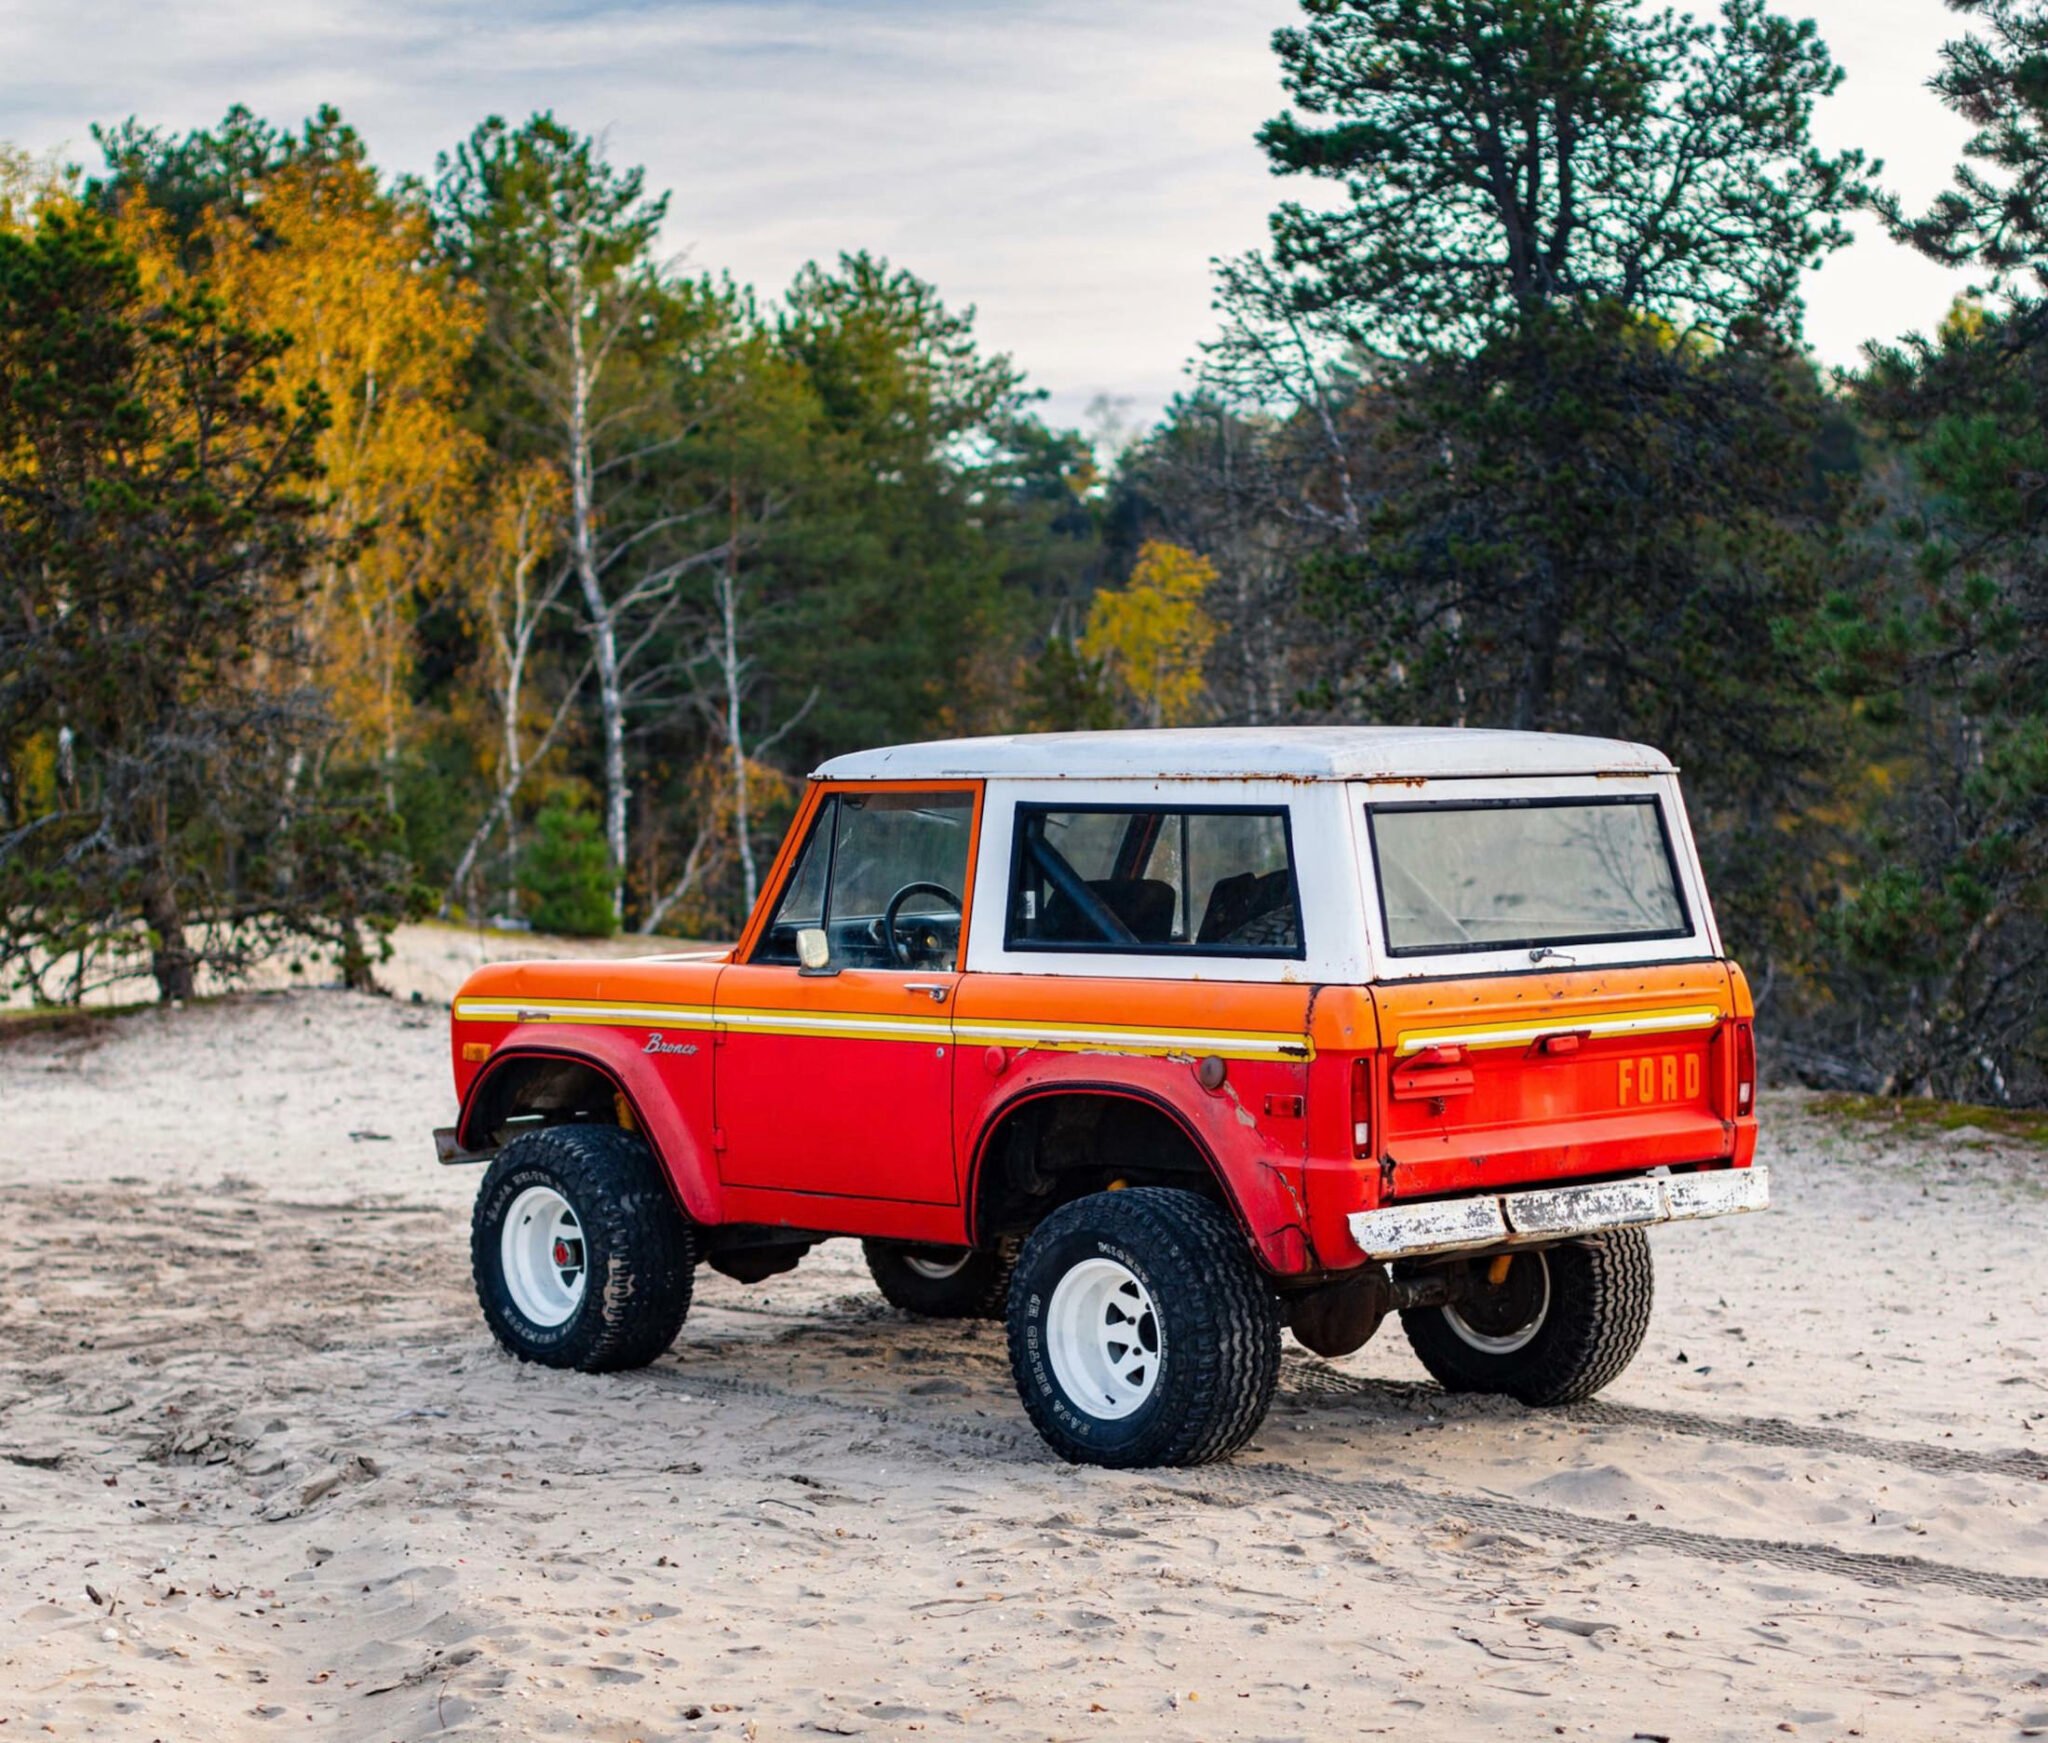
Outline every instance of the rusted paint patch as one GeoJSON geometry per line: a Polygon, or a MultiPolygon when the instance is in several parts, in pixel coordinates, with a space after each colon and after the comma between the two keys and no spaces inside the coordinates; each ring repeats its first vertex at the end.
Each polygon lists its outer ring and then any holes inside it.
{"type": "Polygon", "coordinates": [[[1509,1232],[1497,1198],[1481,1198],[1430,1202],[1357,1213],[1349,1219],[1354,1238],[1365,1253],[1377,1257],[1401,1254],[1422,1254],[1495,1244],[1505,1240],[1509,1232]]]}
{"type": "Polygon", "coordinates": [[[1542,1242],[1615,1229],[1764,1209],[1769,1203],[1768,1169],[1753,1167],[1677,1176],[1640,1176],[1633,1179],[1464,1199],[1434,1201],[1353,1213],[1347,1221],[1354,1240],[1367,1255],[1382,1258],[1542,1242]]]}
{"type": "Polygon", "coordinates": [[[1513,1232],[1525,1236],[1574,1234],[1593,1228],[1617,1228],[1662,1221],[1667,1216],[1658,1180],[1643,1178],[1548,1190],[1539,1189],[1511,1194],[1503,1198],[1503,1207],[1513,1232]]]}
{"type": "Polygon", "coordinates": [[[1221,1093],[1227,1096],[1233,1105],[1235,1118],[1239,1124],[1250,1130],[1257,1130],[1257,1121],[1245,1105],[1234,1083],[1227,1078],[1219,1086],[1221,1093]]]}

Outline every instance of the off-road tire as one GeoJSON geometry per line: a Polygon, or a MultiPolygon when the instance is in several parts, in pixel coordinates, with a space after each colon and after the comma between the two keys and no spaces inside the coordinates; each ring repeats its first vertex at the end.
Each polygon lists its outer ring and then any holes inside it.
{"type": "Polygon", "coordinates": [[[1021,1399],[1031,1420],[1052,1449],[1069,1462],[1121,1468],[1197,1465],[1227,1457],[1245,1445],[1263,1423],[1275,1390],[1280,1354],[1278,1302],[1228,1211],[1190,1191],[1147,1187],[1090,1195],[1054,1210],[1026,1240],[1010,1284],[1007,1320],[1010,1360],[1021,1399]],[[1091,1414],[1064,1389],[1048,1355],[1046,1318],[1054,1292],[1068,1270],[1100,1255],[1131,1271],[1151,1299],[1159,1325],[1158,1368],[1150,1396],[1133,1414],[1112,1420],[1091,1414]]]}
{"type": "Polygon", "coordinates": [[[472,1222],[472,1269],[483,1316],[497,1340],[521,1361],[600,1373],[635,1368],[651,1363],[672,1344],[689,1310],[697,1252],[694,1228],[679,1211],[657,1161],[643,1138],[619,1128],[599,1125],[561,1125],[523,1133],[504,1148],[490,1165],[479,1190],[472,1222]],[[538,1326],[516,1306],[503,1275],[501,1233],[507,1213],[521,1193],[534,1186],[549,1186],[569,1202],[584,1233],[583,1297],[571,1316],[559,1326],[538,1326]]]}
{"type": "Polygon", "coordinates": [[[1018,1242],[1006,1238],[990,1249],[962,1250],[866,1238],[861,1245],[875,1285],[890,1305],[902,1311],[925,1318],[1000,1319],[1004,1315],[1010,1279],[1017,1260],[1018,1242]],[[941,1277],[917,1270],[913,1261],[921,1259],[929,1263],[956,1264],[958,1268],[941,1277]]]}
{"type": "MultiPolygon", "coordinates": [[[[1549,1300],[1541,1326],[1521,1349],[1498,1353],[1473,1347],[1438,1307],[1406,1309],[1401,1316],[1406,1337],[1425,1368],[1447,1391],[1506,1394],[1532,1406],[1555,1406],[1587,1400],[1621,1375],[1636,1354],[1649,1325],[1653,1295],[1653,1273],[1648,1239],[1641,1229],[1622,1229],[1539,1250],[1549,1272],[1549,1300]]],[[[1483,1257],[1467,1262],[1482,1272],[1489,1261],[1483,1257]]]]}

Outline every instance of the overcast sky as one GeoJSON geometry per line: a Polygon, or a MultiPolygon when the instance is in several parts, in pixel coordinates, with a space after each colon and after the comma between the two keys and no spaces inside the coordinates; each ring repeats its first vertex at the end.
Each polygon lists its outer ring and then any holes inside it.
{"type": "MultiPolygon", "coordinates": [[[[385,0],[0,0],[0,140],[94,162],[88,124],[132,115],[181,130],[211,123],[234,101],[292,123],[323,101],[337,104],[388,169],[421,171],[481,117],[550,108],[673,191],[669,243],[698,267],[724,269],[772,294],[807,260],[865,246],[935,281],[950,301],[978,305],[983,340],[1016,356],[1062,421],[1078,422],[1098,394],[1148,418],[1185,381],[1184,366],[1211,328],[1208,259],[1257,244],[1279,192],[1250,136],[1282,104],[1268,34],[1294,10],[1282,0],[385,0]]],[[[1924,86],[1955,20],[1937,0],[1813,0],[1781,9],[1813,16],[1849,76],[1818,122],[1824,146],[1860,145],[1886,161],[1888,182],[1916,203],[1944,184],[1964,133],[1924,86]]],[[[1938,321],[1960,281],[1869,233],[1808,283],[1809,336],[1827,362],[1852,363],[1862,342],[1938,321]]]]}

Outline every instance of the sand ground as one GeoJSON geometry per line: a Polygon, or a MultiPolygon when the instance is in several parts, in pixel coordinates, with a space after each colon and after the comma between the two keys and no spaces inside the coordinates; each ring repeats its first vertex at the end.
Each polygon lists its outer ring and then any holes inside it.
{"type": "Polygon", "coordinates": [[[1833,1128],[1791,1095],[1766,1099],[1776,1210],[1658,1234],[1659,1310],[1642,1356],[1600,1402],[1559,1413],[1446,1397],[1425,1383],[1394,1326],[1355,1358],[1326,1364],[1292,1347],[1271,1420],[1238,1461],[1185,1474],[1071,1470],[1046,1454],[1016,1405],[997,1328],[917,1324],[882,1307],[850,1242],[827,1245],[794,1274],[746,1288],[707,1272],[677,1348],[647,1373],[602,1379],[521,1368],[490,1344],[469,1294],[465,1220],[477,1173],[435,1166],[425,1134],[449,1115],[442,1009],[330,992],[293,992],[130,1018],[0,1046],[0,1740],[514,1737],[1480,1738],[2003,1738],[2048,1732],[2048,1156],[1967,1133],[1922,1141],[1833,1128]]]}
{"type": "MultiPolygon", "coordinates": [[[[402,1000],[451,1001],[470,971],[487,962],[553,957],[636,957],[702,947],[671,938],[633,935],[595,941],[432,921],[398,927],[389,939],[389,956],[375,966],[374,977],[380,989],[402,1000]]],[[[233,991],[311,990],[338,983],[333,964],[310,953],[296,958],[285,952],[262,963],[231,986],[206,968],[197,977],[202,1000],[233,991]]],[[[156,984],[146,973],[134,973],[92,988],[82,1001],[88,1008],[133,1007],[155,1002],[156,984]]],[[[0,993],[0,1020],[31,1011],[32,1001],[18,986],[0,993]]]]}

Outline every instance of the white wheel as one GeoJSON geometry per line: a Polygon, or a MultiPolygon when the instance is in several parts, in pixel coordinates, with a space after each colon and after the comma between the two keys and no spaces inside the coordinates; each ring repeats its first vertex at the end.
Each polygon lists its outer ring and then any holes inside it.
{"type": "Polygon", "coordinates": [[[536,1326],[553,1328],[571,1319],[584,1298],[586,1275],[586,1250],[581,1224],[569,1201],[550,1186],[532,1186],[517,1195],[504,1220],[500,1240],[501,1268],[507,1290],[517,1310],[536,1326]]]}
{"type": "Polygon", "coordinates": [[[1231,1210],[1188,1190],[1142,1186],[1090,1194],[1053,1210],[1026,1239],[1011,1281],[1007,1317],[1010,1362],[1021,1402],[1053,1451],[1070,1462],[1117,1468],[1191,1466],[1230,1456],[1255,1434],[1272,1399],[1280,1360],[1278,1302],[1231,1210]]]}
{"type": "Polygon", "coordinates": [[[1473,1349],[1489,1355],[1510,1355],[1527,1347],[1542,1330],[1551,1309],[1550,1267],[1541,1249],[1512,1255],[1501,1284],[1457,1305],[1447,1305],[1440,1310],[1447,1326],[1459,1339],[1473,1349]]]}
{"type": "Polygon", "coordinates": [[[907,1252],[902,1255],[904,1265],[918,1276],[934,1281],[942,1281],[955,1277],[963,1271],[974,1256],[972,1249],[966,1249],[951,1259],[933,1258],[917,1252],[907,1252]]]}
{"type": "Polygon", "coordinates": [[[1099,1420],[1119,1420],[1142,1408],[1158,1384],[1163,1354],[1160,1320],[1148,1291],[1133,1271],[1113,1260],[1097,1257],[1076,1264],[1061,1277],[1045,1312],[1046,1349],[1054,1374],[1069,1397],[1099,1420]]]}
{"type": "Polygon", "coordinates": [[[670,1347],[688,1312],[699,1251],[697,1231],[675,1204],[666,1172],[641,1135],[614,1126],[564,1124],[524,1130],[503,1148],[484,1174],[471,1224],[471,1266],[482,1314],[498,1342],[519,1361],[599,1374],[646,1366],[670,1347]]]}

